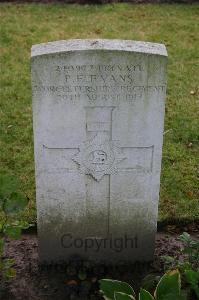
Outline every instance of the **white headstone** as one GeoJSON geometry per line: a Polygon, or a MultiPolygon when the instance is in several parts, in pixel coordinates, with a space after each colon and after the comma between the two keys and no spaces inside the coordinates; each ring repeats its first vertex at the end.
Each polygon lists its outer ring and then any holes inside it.
{"type": "Polygon", "coordinates": [[[36,188],[40,260],[52,261],[65,260],[78,256],[96,261],[116,262],[121,261],[145,261],[153,259],[158,207],[165,104],[167,52],[164,45],[160,44],[120,40],[69,40],[36,45],[32,46],[32,79],[34,137],[36,176],[36,188]]]}

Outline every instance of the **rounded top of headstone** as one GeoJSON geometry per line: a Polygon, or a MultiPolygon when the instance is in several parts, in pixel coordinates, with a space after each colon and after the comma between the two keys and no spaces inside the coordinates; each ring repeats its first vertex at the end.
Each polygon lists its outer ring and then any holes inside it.
{"type": "Polygon", "coordinates": [[[104,39],[94,39],[90,40],[86,39],[75,39],[73,40],[63,40],[33,45],[31,51],[31,57],[43,55],[59,53],[86,50],[102,50],[123,51],[134,52],[152,54],[164,56],[167,56],[166,48],[164,44],[155,43],[138,41],[126,40],[104,39]]]}

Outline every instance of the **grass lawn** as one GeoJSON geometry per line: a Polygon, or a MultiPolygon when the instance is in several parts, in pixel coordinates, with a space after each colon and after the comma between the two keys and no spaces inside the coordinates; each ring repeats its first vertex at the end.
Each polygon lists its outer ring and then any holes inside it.
{"type": "Polygon", "coordinates": [[[1,61],[2,65],[1,82],[0,118],[0,170],[17,175],[21,180],[21,188],[31,200],[25,216],[29,221],[35,221],[36,217],[35,204],[35,193],[33,151],[31,99],[30,66],[29,62],[31,45],[49,41],[74,38],[87,38],[130,39],[165,43],[169,53],[167,98],[165,128],[162,169],[159,220],[188,218],[192,220],[199,217],[199,196],[197,176],[197,157],[199,146],[198,141],[199,127],[197,123],[197,109],[199,105],[199,88],[197,87],[199,75],[199,69],[197,65],[199,61],[199,5],[138,5],[122,4],[99,6],[56,5],[32,4],[17,4],[13,5],[7,4],[1,4],[1,40],[2,48],[1,61]]]}

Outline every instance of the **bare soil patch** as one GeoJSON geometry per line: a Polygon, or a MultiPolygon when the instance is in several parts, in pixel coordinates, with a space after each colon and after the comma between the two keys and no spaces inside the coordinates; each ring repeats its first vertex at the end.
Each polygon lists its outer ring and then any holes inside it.
{"type": "MultiPolygon", "coordinates": [[[[175,256],[179,257],[182,245],[178,240],[178,234],[162,233],[157,233],[156,238],[155,260],[153,264],[140,265],[132,266],[95,266],[91,266],[87,261],[83,268],[78,265],[71,265],[69,266],[64,264],[60,265],[39,265],[38,256],[38,242],[36,234],[24,234],[20,240],[7,240],[5,257],[14,258],[15,262],[14,266],[17,272],[16,277],[7,282],[1,299],[6,300],[49,300],[53,299],[76,300],[92,299],[93,300],[102,299],[98,291],[98,280],[101,278],[112,278],[120,280],[124,280],[132,284],[135,288],[139,287],[144,276],[150,272],[155,272],[159,274],[163,271],[160,256],[165,255],[175,256]]],[[[197,237],[197,232],[193,235],[197,237]]]]}

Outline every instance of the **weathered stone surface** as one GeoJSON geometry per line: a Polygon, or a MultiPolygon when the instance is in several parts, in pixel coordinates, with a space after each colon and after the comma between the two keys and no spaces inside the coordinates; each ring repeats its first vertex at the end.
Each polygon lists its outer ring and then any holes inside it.
{"type": "Polygon", "coordinates": [[[75,255],[98,261],[103,260],[110,262],[145,260],[151,260],[153,256],[158,207],[164,116],[166,81],[166,68],[167,54],[164,45],[151,43],[115,40],[70,40],[37,45],[32,46],[32,72],[33,112],[37,202],[40,260],[53,260],[68,259],[75,255]]]}

